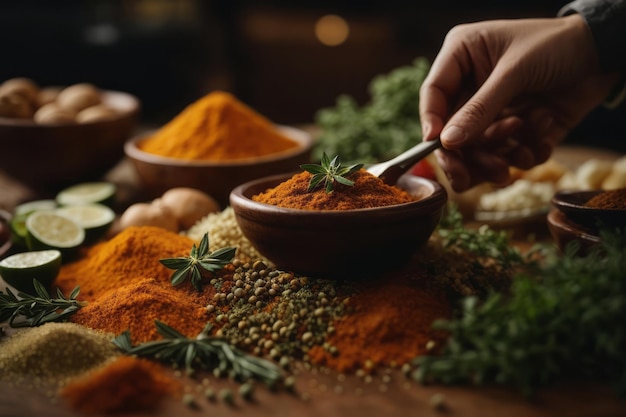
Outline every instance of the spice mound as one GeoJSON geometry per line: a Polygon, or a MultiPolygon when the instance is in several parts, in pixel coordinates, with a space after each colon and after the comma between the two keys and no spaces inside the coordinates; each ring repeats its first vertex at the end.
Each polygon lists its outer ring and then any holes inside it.
{"type": "Polygon", "coordinates": [[[293,149],[299,146],[297,142],[281,134],[270,121],[247,106],[228,93],[217,91],[209,94],[188,106],[176,117],[150,137],[138,145],[145,152],[167,157],[189,160],[222,161],[245,159],[270,155],[293,149]]]}
{"type": "Polygon", "coordinates": [[[585,205],[586,207],[602,209],[621,210],[626,210],[626,188],[620,188],[622,189],[610,190],[604,191],[596,195],[586,202],[585,205]]]}
{"type": "Polygon", "coordinates": [[[327,194],[323,187],[312,191],[307,190],[312,175],[308,172],[303,172],[295,175],[286,181],[273,188],[252,197],[253,201],[274,205],[279,207],[309,210],[349,210],[371,208],[414,202],[415,198],[405,191],[399,188],[385,184],[381,179],[364,170],[360,170],[350,175],[350,180],[354,181],[354,186],[347,186],[339,184],[333,192],[327,194]]]}
{"type": "Polygon", "coordinates": [[[38,327],[30,328],[20,331],[6,341],[2,343],[0,351],[0,378],[21,383],[31,382],[35,384],[55,384],[62,385],[72,378],[103,363],[110,358],[117,356],[119,352],[111,342],[113,335],[94,330],[72,323],[47,323],[38,327]]]}
{"type": "Polygon", "coordinates": [[[60,393],[70,407],[85,414],[127,412],[137,412],[154,410],[160,405],[159,400],[164,397],[178,393],[181,389],[181,382],[166,374],[162,366],[155,362],[128,356],[121,356],[75,379],[62,389],[60,393]]]}

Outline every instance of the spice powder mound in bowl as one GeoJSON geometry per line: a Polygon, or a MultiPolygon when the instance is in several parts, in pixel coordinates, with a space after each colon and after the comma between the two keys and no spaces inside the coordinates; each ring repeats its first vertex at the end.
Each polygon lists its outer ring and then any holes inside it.
{"type": "Polygon", "coordinates": [[[279,173],[291,172],[301,164],[309,162],[314,142],[312,135],[300,129],[275,124],[242,103],[229,93],[213,92],[191,104],[162,128],[131,139],[125,144],[125,153],[132,163],[142,183],[150,194],[157,196],[173,187],[189,187],[204,190],[224,206],[228,204],[228,197],[234,187],[251,180],[279,173]]]}
{"type": "MultiPolygon", "coordinates": [[[[258,195],[278,188],[306,173],[294,174],[283,174],[255,180],[236,187],[230,195],[230,203],[243,234],[261,254],[281,268],[316,277],[335,279],[355,279],[372,278],[383,272],[398,268],[410,259],[428,240],[442,216],[447,198],[446,190],[437,182],[425,178],[409,175],[402,176],[394,189],[404,190],[411,197],[408,202],[365,208],[341,208],[328,210],[315,206],[313,194],[295,190],[301,194],[304,208],[291,208],[255,201],[258,195]]],[[[359,192],[359,180],[357,179],[351,193],[359,192]]],[[[372,189],[361,190],[367,199],[372,189]]],[[[363,171],[359,171],[371,177],[383,185],[382,181],[363,171]]],[[[337,189],[332,193],[339,193],[345,190],[337,189]]],[[[325,193],[322,188],[315,193],[325,193]]]]}

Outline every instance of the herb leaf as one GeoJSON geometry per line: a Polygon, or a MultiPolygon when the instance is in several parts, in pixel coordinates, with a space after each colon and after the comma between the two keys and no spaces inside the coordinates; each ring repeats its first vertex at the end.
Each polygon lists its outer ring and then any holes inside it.
{"type": "Polygon", "coordinates": [[[311,191],[316,188],[321,184],[325,187],[325,193],[331,193],[334,189],[335,182],[348,186],[353,186],[354,182],[346,178],[348,176],[362,168],[364,164],[356,164],[346,167],[342,166],[338,155],[331,160],[324,151],[321,160],[321,164],[303,164],[299,166],[304,170],[312,174],[307,191],[311,191]]]}
{"type": "Polygon", "coordinates": [[[196,290],[201,291],[203,286],[201,285],[202,275],[201,268],[210,272],[216,272],[220,270],[231,262],[235,255],[237,248],[221,248],[211,252],[209,249],[209,242],[208,233],[205,233],[200,242],[198,247],[194,244],[191,249],[189,257],[184,257],[164,258],[159,260],[160,263],[169,269],[175,270],[171,277],[171,285],[176,286],[182,284],[188,277],[196,290]]]}
{"type": "Polygon", "coordinates": [[[47,290],[36,278],[33,283],[37,295],[33,295],[21,292],[16,294],[7,288],[6,293],[0,292],[0,322],[9,320],[9,326],[16,328],[25,327],[35,327],[50,322],[63,321],[73,314],[86,304],[84,302],[75,300],[79,293],[79,287],[74,288],[69,297],[65,297],[59,289],[57,289],[57,298],[51,298],[47,290]],[[23,321],[17,320],[21,318],[25,319],[23,321]]]}
{"type": "Polygon", "coordinates": [[[266,360],[252,356],[231,346],[228,342],[222,339],[208,335],[209,325],[195,338],[188,338],[176,330],[159,320],[155,320],[156,329],[164,338],[163,340],[148,342],[132,346],[130,333],[125,331],[114,339],[113,343],[127,354],[143,357],[151,357],[166,362],[185,367],[188,372],[198,369],[210,371],[217,368],[223,371],[230,371],[234,377],[241,381],[253,378],[272,386],[282,379],[282,373],[276,365],[266,360]]]}

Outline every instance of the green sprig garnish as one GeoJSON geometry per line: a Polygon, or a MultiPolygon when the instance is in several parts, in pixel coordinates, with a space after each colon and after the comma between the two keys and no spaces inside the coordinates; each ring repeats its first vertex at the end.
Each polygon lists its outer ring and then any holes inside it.
{"type": "Polygon", "coordinates": [[[202,270],[213,272],[217,272],[230,263],[234,257],[237,248],[233,247],[221,248],[214,251],[209,251],[209,242],[208,233],[205,233],[198,247],[194,244],[190,252],[189,257],[180,257],[159,259],[159,262],[169,269],[175,270],[171,277],[171,282],[173,286],[179,285],[190,277],[192,285],[200,292],[202,289],[202,270]]]}
{"type": "Polygon", "coordinates": [[[196,338],[189,338],[159,320],[154,320],[158,332],[164,339],[140,344],[136,346],[132,346],[130,331],[125,331],[114,339],[113,343],[127,354],[153,358],[164,362],[183,367],[189,372],[196,370],[212,371],[217,369],[225,375],[230,375],[240,381],[246,381],[253,378],[261,381],[272,387],[283,377],[279,367],[268,361],[248,354],[232,346],[226,341],[208,334],[211,325],[209,323],[196,338]]]}
{"type": "Polygon", "coordinates": [[[8,288],[6,288],[6,294],[0,291],[0,322],[8,321],[10,326],[15,328],[28,327],[35,327],[48,322],[53,322],[64,321],[87,303],[76,300],[80,290],[78,286],[70,293],[69,297],[65,297],[59,288],[57,288],[57,298],[51,298],[47,290],[39,281],[35,279],[33,283],[37,295],[33,295],[19,291],[17,295],[8,288]],[[23,321],[18,320],[23,317],[23,321]]]}
{"type": "Polygon", "coordinates": [[[353,186],[354,182],[346,178],[348,176],[362,168],[364,164],[356,164],[346,167],[342,166],[338,155],[331,160],[324,151],[321,160],[321,164],[304,164],[299,166],[304,170],[312,174],[308,187],[308,191],[311,191],[321,184],[324,185],[326,193],[331,193],[334,189],[335,182],[348,186],[353,186]]]}

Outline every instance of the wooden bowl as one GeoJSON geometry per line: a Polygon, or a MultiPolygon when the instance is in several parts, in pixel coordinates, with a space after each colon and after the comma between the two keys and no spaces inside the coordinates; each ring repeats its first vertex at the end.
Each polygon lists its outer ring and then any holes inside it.
{"type": "Polygon", "coordinates": [[[586,227],[573,221],[561,210],[554,208],[549,213],[547,217],[548,228],[555,243],[561,251],[565,251],[571,242],[576,242],[579,246],[578,254],[583,255],[587,253],[594,246],[601,242],[601,238],[597,235],[597,231],[593,228],[586,227]]]}
{"type": "Polygon", "coordinates": [[[596,230],[600,227],[607,227],[611,228],[616,227],[622,228],[626,226],[626,210],[621,209],[603,209],[585,206],[585,203],[595,196],[603,192],[602,190],[578,191],[563,190],[556,193],[552,199],[552,203],[555,208],[564,214],[567,218],[573,222],[592,230],[596,230]]]}
{"type": "Polygon", "coordinates": [[[246,182],[266,176],[298,170],[300,164],[310,162],[312,148],[315,142],[309,133],[292,127],[278,126],[280,132],[299,143],[299,147],[280,153],[247,159],[220,162],[208,161],[194,161],[165,157],[145,152],[139,148],[138,143],[148,138],[153,132],[147,133],[131,139],[125,145],[125,153],[132,163],[142,184],[146,189],[148,195],[155,196],[160,195],[167,190],[174,187],[191,187],[205,191],[218,201],[223,206],[227,205],[230,192],[237,186],[246,182]]]}
{"type": "Polygon", "coordinates": [[[118,111],[119,115],[112,119],[79,124],[75,123],[38,125],[31,120],[0,118],[0,169],[17,180],[35,188],[63,187],[69,184],[85,180],[98,178],[120,161],[123,156],[124,144],[133,134],[139,111],[140,104],[137,98],[127,93],[112,91],[102,91],[103,102],[118,111]]]}
{"type": "Polygon", "coordinates": [[[360,279],[374,276],[386,270],[391,270],[407,262],[422,245],[426,243],[441,218],[447,198],[446,190],[437,182],[416,176],[406,175],[400,178],[397,185],[419,199],[413,202],[376,208],[339,211],[320,211],[283,208],[254,201],[251,197],[292,177],[288,174],[274,176],[249,182],[236,187],[230,195],[230,202],[241,230],[257,250],[280,268],[316,277],[346,279],[360,279]]]}

